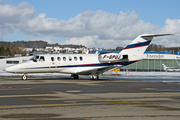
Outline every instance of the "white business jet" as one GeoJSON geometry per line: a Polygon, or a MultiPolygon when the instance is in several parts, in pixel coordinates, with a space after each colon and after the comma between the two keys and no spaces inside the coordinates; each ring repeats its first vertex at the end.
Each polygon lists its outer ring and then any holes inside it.
{"type": "Polygon", "coordinates": [[[180,69],[179,69],[175,67],[168,67],[164,64],[162,64],[163,67],[166,72],[179,72],[180,70],[180,69]]]}
{"type": "Polygon", "coordinates": [[[125,66],[133,63],[138,61],[142,59],[143,54],[147,48],[153,38],[154,37],[170,35],[173,35],[171,34],[157,34],[159,35],[151,34],[142,34],[144,35],[140,35],[122,50],[119,54],[115,53],[85,54],[54,54],[36,55],[26,62],[17,64],[9,67],[5,69],[8,72],[25,74],[22,76],[22,80],[26,80],[27,78],[26,74],[31,73],[62,73],[71,74],[74,79],[78,79],[80,74],[81,75],[89,75],[93,78],[91,79],[97,80],[99,79],[99,75],[102,74],[107,71],[125,66]]]}

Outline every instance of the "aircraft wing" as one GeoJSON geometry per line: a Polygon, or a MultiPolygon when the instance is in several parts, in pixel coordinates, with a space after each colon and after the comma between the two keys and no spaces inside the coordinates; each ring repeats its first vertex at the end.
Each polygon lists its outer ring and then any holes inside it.
{"type": "Polygon", "coordinates": [[[80,75],[91,75],[92,73],[95,74],[101,74],[112,69],[114,69],[118,67],[116,66],[107,66],[109,67],[98,68],[87,70],[79,72],[77,73],[80,75]]]}

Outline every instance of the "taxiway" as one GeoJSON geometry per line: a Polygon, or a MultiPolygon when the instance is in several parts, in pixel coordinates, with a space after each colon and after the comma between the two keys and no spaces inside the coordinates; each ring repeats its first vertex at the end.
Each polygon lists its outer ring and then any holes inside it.
{"type": "Polygon", "coordinates": [[[115,76],[107,77],[101,77],[101,80],[96,81],[92,80],[88,77],[83,77],[77,80],[71,79],[66,76],[58,78],[46,78],[34,77],[30,78],[26,81],[22,81],[19,77],[6,77],[0,78],[0,119],[31,119],[46,120],[44,119],[53,120],[59,120],[63,119],[72,120],[117,120],[121,119],[126,120],[145,120],[143,119],[149,120],[156,119],[160,120],[179,119],[180,115],[180,92],[179,90],[180,86],[179,82],[148,81],[144,80],[132,79],[130,78],[125,80],[121,78],[115,76]]]}

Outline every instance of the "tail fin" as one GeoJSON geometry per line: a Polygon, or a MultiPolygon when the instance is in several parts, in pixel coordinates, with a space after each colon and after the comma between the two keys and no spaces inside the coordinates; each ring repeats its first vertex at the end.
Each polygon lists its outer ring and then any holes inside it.
{"type": "Polygon", "coordinates": [[[166,72],[167,68],[165,64],[162,64],[163,67],[166,72]]]}
{"type": "Polygon", "coordinates": [[[176,58],[176,62],[179,67],[180,67],[180,62],[179,64],[176,58]]]}
{"type": "Polygon", "coordinates": [[[142,59],[142,56],[145,51],[149,45],[153,38],[154,37],[162,36],[173,35],[171,34],[157,34],[159,35],[151,34],[142,34],[144,35],[140,35],[128,45],[120,52],[120,54],[127,55],[128,55],[128,59],[130,57],[131,59],[136,60],[142,59]]]}

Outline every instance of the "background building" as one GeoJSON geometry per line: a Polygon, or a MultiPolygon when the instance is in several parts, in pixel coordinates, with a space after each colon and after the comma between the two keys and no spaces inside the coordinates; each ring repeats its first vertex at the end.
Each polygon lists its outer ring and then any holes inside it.
{"type": "Polygon", "coordinates": [[[27,61],[28,60],[33,56],[25,56],[23,57],[18,57],[8,58],[0,59],[0,71],[4,71],[5,68],[11,65],[16,64],[27,61]]]}
{"type": "Polygon", "coordinates": [[[128,69],[128,71],[149,71],[147,72],[156,71],[164,71],[162,64],[164,64],[169,67],[174,67],[179,68],[178,64],[176,63],[179,62],[180,62],[180,57],[179,55],[165,54],[155,54],[147,53],[149,54],[144,54],[143,56],[143,60],[141,60],[137,62],[121,68],[121,71],[124,71],[128,69]]]}
{"type": "MultiPolygon", "coordinates": [[[[148,51],[143,54],[143,59],[137,62],[131,64],[127,66],[125,66],[119,69],[115,70],[115,72],[120,71],[127,71],[125,70],[132,71],[142,71],[146,72],[157,71],[164,71],[162,64],[164,64],[169,67],[174,67],[179,68],[178,64],[177,63],[177,62],[180,63],[180,53],[178,50],[175,55],[170,52],[162,52],[152,51],[148,51]]],[[[105,52],[113,52],[118,53],[121,51],[92,51],[92,53],[96,53],[96,52],[100,53],[105,52]]]]}

